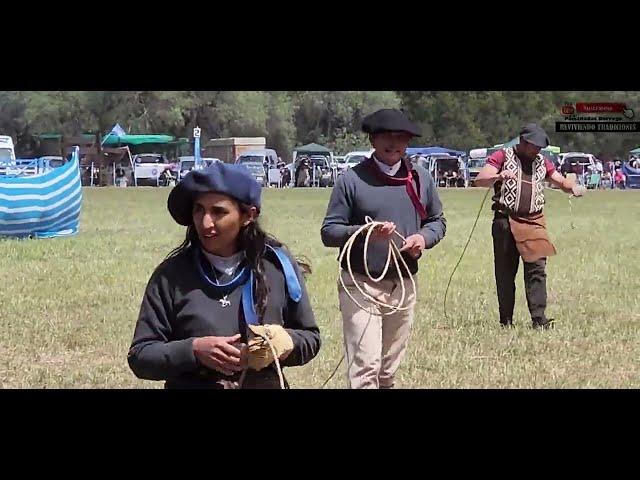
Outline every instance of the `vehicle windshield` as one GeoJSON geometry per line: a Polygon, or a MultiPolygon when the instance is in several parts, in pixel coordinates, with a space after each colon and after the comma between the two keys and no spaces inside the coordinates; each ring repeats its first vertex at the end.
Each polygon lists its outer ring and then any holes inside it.
{"type": "Polygon", "coordinates": [[[481,158],[477,159],[470,159],[468,162],[468,167],[471,168],[483,168],[486,163],[487,158],[481,158]]]}
{"type": "Polygon", "coordinates": [[[572,156],[567,158],[564,160],[570,164],[590,165],[591,163],[590,158],[585,156],[572,156]]]}
{"type": "Polygon", "coordinates": [[[346,163],[357,164],[369,158],[363,155],[353,155],[346,158],[346,163]]]}
{"type": "Polygon", "coordinates": [[[457,171],[459,170],[459,164],[457,158],[437,158],[436,160],[438,169],[457,171]]]}
{"type": "Polygon", "coordinates": [[[7,162],[12,160],[12,150],[8,148],[0,148],[0,162],[7,162]]]}
{"type": "Polygon", "coordinates": [[[264,176],[265,172],[262,163],[258,163],[254,162],[250,163],[246,162],[242,162],[248,169],[252,174],[264,176]]]}
{"type": "Polygon", "coordinates": [[[327,166],[327,158],[326,160],[323,156],[322,158],[313,158],[309,161],[312,163],[314,167],[326,168],[327,166]]]}
{"type": "Polygon", "coordinates": [[[262,165],[264,160],[264,156],[256,155],[248,155],[244,156],[241,156],[238,163],[258,163],[262,165]]]}
{"type": "Polygon", "coordinates": [[[195,163],[195,160],[186,160],[182,161],[180,166],[181,170],[188,170],[194,167],[195,163]]]}
{"type": "Polygon", "coordinates": [[[166,163],[164,158],[160,155],[145,155],[141,156],[139,156],[135,159],[136,163],[166,163]]]}
{"type": "Polygon", "coordinates": [[[56,168],[61,166],[65,164],[65,160],[61,159],[50,159],[49,162],[49,166],[52,168],[56,168]]]}

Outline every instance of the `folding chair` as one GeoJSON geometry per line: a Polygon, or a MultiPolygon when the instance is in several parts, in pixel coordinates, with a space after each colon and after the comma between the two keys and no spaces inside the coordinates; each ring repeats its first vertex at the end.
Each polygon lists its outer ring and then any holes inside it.
{"type": "Polygon", "coordinates": [[[280,188],[282,187],[282,179],[281,175],[280,170],[276,168],[277,169],[269,169],[268,174],[268,185],[277,184],[277,187],[280,188]]]}
{"type": "Polygon", "coordinates": [[[587,185],[588,190],[589,189],[595,189],[599,188],[601,180],[601,175],[599,174],[592,173],[589,178],[587,185]]]}

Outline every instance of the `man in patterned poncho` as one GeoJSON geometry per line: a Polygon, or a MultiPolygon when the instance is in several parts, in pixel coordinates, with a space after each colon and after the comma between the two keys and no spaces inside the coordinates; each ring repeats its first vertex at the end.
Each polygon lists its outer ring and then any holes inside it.
{"type": "Polygon", "coordinates": [[[556,253],[555,248],[548,238],[543,210],[544,204],[544,181],[548,180],[566,192],[580,197],[585,190],[557,172],[552,162],[539,152],[550,144],[548,136],[543,129],[534,124],[528,124],[520,130],[520,143],[514,147],[499,150],[490,156],[475,181],[476,186],[494,186],[493,209],[495,213],[492,228],[495,276],[499,306],[500,322],[503,326],[512,326],[515,297],[515,278],[521,256],[524,264],[524,279],[527,301],[534,328],[547,328],[551,325],[545,314],[547,299],[545,270],[547,257],[556,253]]]}

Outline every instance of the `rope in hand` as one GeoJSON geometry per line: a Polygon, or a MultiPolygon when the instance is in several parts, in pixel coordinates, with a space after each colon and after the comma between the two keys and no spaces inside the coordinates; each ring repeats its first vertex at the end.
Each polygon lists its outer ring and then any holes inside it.
{"type": "MultiPolygon", "coordinates": [[[[389,240],[389,248],[387,258],[383,272],[378,278],[373,278],[368,269],[367,255],[369,239],[374,229],[384,223],[373,221],[369,216],[365,217],[366,224],[359,228],[346,242],[338,261],[338,275],[342,288],[352,301],[363,310],[368,311],[351,294],[344,283],[341,273],[342,260],[347,254],[347,270],[354,284],[363,296],[378,305],[389,309],[389,313],[382,313],[382,316],[409,309],[403,306],[406,295],[406,290],[402,281],[402,294],[401,299],[397,306],[391,305],[381,302],[364,292],[355,279],[351,265],[351,249],[357,237],[366,231],[364,250],[363,254],[365,270],[370,280],[377,283],[385,276],[392,260],[395,266],[399,277],[402,278],[402,273],[398,261],[399,257],[411,280],[414,294],[416,293],[416,285],[407,265],[398,248],[393,241],[389,240]]],[[[487,188],[465,246],[449,278],[445,292],[443,303],[444,317],[449,320],[447,313],[446,304],[449,289],[454,275],[463,259],[476,227],[486,200],[494,185],[487,188]]],[[[345,358],[344,353],[331,374],[322,385],[322,390],[335,375],[345,358]]],[[[358,349],[368,325],[368,323],[358,343],[358,349]]],[[[572,216],[572,206],[571,199],[569,196],[570,215],[572,216]]],[[[393,232],[405,242],[407,240],[397,232],[393,232]]],[[[555,190],[545,187],[549,190],[555,190]]]]}
{"type": "MultiPolygon", "coordinates": [[[[393,241],[389,240],[389,247],[385,266],[379,277],[373,278],[370,273],[368,266],[367,258],[368,247],[371,235],[377,227],[383,225],[384,222],[373,221],[368,215],[365,219],[366,223],[357,230],[347,241],[342,251],[338,261],[338,272],[341,285],[351,300],[363,310],[368,311],[365,307],[360,304],[350,293],[345,284],[341,274],[341,267],[345,254],[347,255],[347,270],[354,284],[362,295],[371,302],[391,310],[381,315],[390,315],[400,311],[405,311],[410,308],[402,306],[406,298],[406,290],[404,286],[404,282],[401,281],[402,291],[401,299],[396,306],[379,301],[364,291],[360,286],[356,280],[353,273],[351,263],[351,250],[357,238],[361,233],[366,232],[363,254],[363,261],[366,274],[369,279],[375,283],[379,283],[386,275],[392,259],[399,277],[402,281],[402,273],[398,260],[399,257],[412,283],[412,288],[415,295],[416,289],[415,281],[398,247],[393,241]]],[[[406,239],[396,231],[393,233],[404,241],[405,243],[406,239]]]]}
{"type": "Polygon", "coordinates": [[[266,342],[270,349],[274,358],[274,362],[276,366],[277,372],[279,377],[280,387],[281,389],[285,389],[285,386],[282,371],[279,360],[276,353],[274,346],[266,335],[262,337],[266,342]]]}
{"type": "MultiPolygon", "coordinates": [[[[284,380],[281,367],[276,351],[267,335],[255,334],[265,341],[271,350],[278,375],[281,389],[285,389],[284,380]]],[[[241,389],[243,384],[248,370],[247,366],[242,372],[238,382],[238,388],[241,389]]]]}
{"type": "MultiPolygon", "coordinates": [[[[345,284],[342,274],[342,263],[346,254],[347,271],[354,285],[363,296],[372,303],[389,311],[380,313],[384,316],[393,314],[399,311],[407,311],[409,307],[403,305],[408,297],[402,275],[401,263],[411,281],[414,298],[416,294],[416,285],[412,274],[397,245],[390,238],[387,258],[382,273],[375,279],[371,274],[368,267],[368,249],[370,238],[376,228],[384,224],[384,222],[374,221],[366,215],[364,225],[351,235],[344,246],[338,260],[338,275],[342,289],[354,303],[364,311],[373,314],[373,310],[361,305],[353,296],[345,284]],[[370,281],[378,283],[384,279],[388,271],[392,260],[396,270],[401,286],[401,297],[395,306],[378,300],[364,291],[355,278],[351,264],[351,250],[358,236],[366,232],[363,250],[363,261],[366,274],[370,281]]],[[[339,362],[332,373],[322,385],[321,390],[331,380],[344,360],[344,353],[339,362]]],[[[406,238],[394,230],[394,234],[405,242],[406,238]]],[[[368,323],[358,343],[358,349],[369,323],[368,323]]]]}
{"type": "MultiPolygon", "coordinates": [[[[494,187],[491,185],[487,190],[484,196],[477,214],[469,236],[461,254],[449,278],[445,292],[443,302],[443,308],[445,319],[449,320],[446,307],[447,296],[452,279],[465,254],[474,232],[486,200],[489,194],[494,187]]],[[[573,218],[571,197],[574,195],[568,196],[570,217],[573,218]]],[[[546,190],[560,193],[564,192],[561,190],[556,190],[549,187],[545,186],[546,190]]],[[[571,229],[576,229],[572,219],[571,224],[571,229]]],[[[522,182],[532,184],[532,183],[522,179],[522,182]]]]}

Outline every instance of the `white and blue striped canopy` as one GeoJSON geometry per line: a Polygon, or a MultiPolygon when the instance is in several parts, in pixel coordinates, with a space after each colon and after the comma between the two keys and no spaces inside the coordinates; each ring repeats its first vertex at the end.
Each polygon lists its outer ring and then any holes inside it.
{"type": "Polygon", "coordinates": [[[82,201],[82,192],[79,165],[79,149],[75,146],[71,161],[62,166],[40,175],[16,177],[0,177],[0,236],[47,238],[73,235],[77,234],[82,201]]]}

